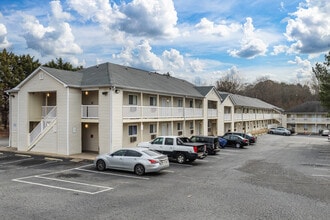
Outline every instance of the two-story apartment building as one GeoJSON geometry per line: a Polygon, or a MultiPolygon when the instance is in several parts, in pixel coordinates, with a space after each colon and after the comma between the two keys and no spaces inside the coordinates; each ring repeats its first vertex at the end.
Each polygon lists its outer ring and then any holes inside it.
{"type": "Polygon", "coordinates": [[[301,104],[290,109],[285,112],[284,125],[289,128],[295,130],[296,133],[307,134],[318,134],[320,130],[330,129],[330,122],[329,111],[322,106],[320,101],[310,101],[301,104]]]}
{"type": "Polygon", "coordinates": [[[42,67],[37,69],[16,87],[9,91],[10,99],[10,146],[15,147],[21,151],[34,151],[70,155],[88,151],[103,153],[116,150],[124,146],[129,147],[136,146],[139,142],[151,140],[158,135],[181,135],[185,136],[198,135],[221,135],[228,130],[243,129],[247,131],[262,129],[277,119],[273,106],[257,106],[256,100],[248,105],[242,105],[242,101],[249,97],[241,97],[241,101],[237,101],[233,94],[223,98],[213,86],[198,87],[184,80],[173,77],[168,74],[161,74],[109,63],[105,63],[75,72],[42,67]]]}
{"type": "Polygon", "coordinates": [[[258,99],[230,93],[220,92],[220,95],[222,98],[221,112],[223,112],[221,120],[222,122],[221,132],[223,133],[233,131],[248,133],[252,133],[256,134],[262,132],[266,132],[269,125],[277,124],[281,124],[283,115],[282,114],[283,110],[275,106],[258,99]]]}

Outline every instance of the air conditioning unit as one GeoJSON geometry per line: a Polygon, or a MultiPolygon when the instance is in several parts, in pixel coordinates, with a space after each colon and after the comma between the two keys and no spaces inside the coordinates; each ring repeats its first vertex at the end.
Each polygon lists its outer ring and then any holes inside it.
{"type": "Polygon", "coordinates": [[[137,141],[137,137],[133,136],[135,137],[130,137],[130,143],[136,142],[137,141]]]}
{"type": "Polygon", "coordinates": [[[151,140],[155,139],[156,138],[156,134],[152,134],[151,136],[151,140]]]}
{"type": "Polygon", "coordinates": [[[182,136],[183,132],[182,134],[182,131],[178,131],[178,136],[182,136]]]}

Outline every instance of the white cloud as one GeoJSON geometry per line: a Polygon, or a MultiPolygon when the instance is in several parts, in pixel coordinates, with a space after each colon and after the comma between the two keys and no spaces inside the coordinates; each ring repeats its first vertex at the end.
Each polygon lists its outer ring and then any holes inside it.
{"type": "Polygon", "coordinates": [[[176,27],[177,19],[177,14],[172,0],[159,0],[155,1],[143,0],[134,0],[128,3],[123,3],[119,5],[114,4],[111,6],[108,0],[98,0],[94,1],[86,0],[67,0],[71,8],[76,11],[86,20],[90,20],[100,24],[103,28],[109,32],[122,32],[134,36],[157,37],[177,37],[179,32],[176,27]]]}
{"type": "Polygon", "coordinates": [[[306,0],[306,3],[300,4],[297,11],[291,14],[293,18],[288,20],[288,24],[286,28],[286,32],[285,34],[288,40],[288,41],[292,42],[291,49],[297,53],[316,53],[323,52],[329,50],[330,46],[330,18],[329,20],[330,2],[327,0],[306,0]]]}
{"type": "Polygon", "coordinates": [[[299,80],[303,80],[310,79],[312,71],[312,66],[309,60],[303,60],[301,57],[297,56],[296,55],[295,60],[291,60],[287,62],[290,64],[296,65],[299,67],[295,71],[296,78],[299,80]]]}
{"type": "Polygon", "coordinates": [[[114,53],[113,58],[119,60],[127,65],[151,71],[159,71],[163,69],[163,63],[161,59],[155,54],[151,51],[152,49],[148,41],[146,40],[142,40],[139,44],[135,46],[133,43],[129,43],[121,52],[120,54],[115,54],[114,53]]]}
{"type": "Polygon", "coordinates": [[[169,51],[165,50],[162,55],[162,56],[164,60],[165,66],[168,66],[172,68],[177,69],[182,68],[184,65],[184,58],[180,53],[178,50],[172,49],[169,51]]]}
{"type": "Polygon", "coordinates": [[[239,57],[243,58],[252,59],[256,57],[261,55],[265,55],[268,46],[264,41],[260,39],[256,36],[254,27],[252,23],[252,18],[248,17],[247,19],[246,17],[246,22],[243,29],[244,35],[242,40],[241,41],[241,47],[238,51],[237,49],[229,50],[228,51],[229,54],[234,57],[239,57]]]}
{"type": "Polygon", "coordinates": [[[194,60],[193,60],[189,62],[189,64],[191,72],[196,73],[201,72],[203,71],[205,66],[203,62],[202,62],[198,59],[194,60]]]}
{"type": "Polygon", "coordinates": [[[68,13],[63,11],[62,7],[60,3],[60,1],[51,1],[50,4],[52,13],[54,17],[57,21],[64,20],[69,20],[71,19],[71,15],[68,13]]]}
{"type": "Polygon", "coordinates": [[[23,22],[22,26],[25,32],[24,37],[27,43],[28,48],[33,49],[37,51],[42,55],[49,55],[59,57],[67,57],[78,54],[82,53],[82,50],[79,45],[75,43],[75,39],[70,26],[65,20],[72,18],[69,14],[63,11],[59,1],[52,1],[51,3],[52,15],[49,19],[49,26],[46,27],[40,23],[38,19],[33,16],[29,15],[23,15],[23,22]]]}
{"type": "Polygon", "coordinates": [[[195,26],[198,30],[201,33],[206,34],[217,35],[222,37],[226,36],[226,37],[230,35],[231,33],[239,31],[241,27],[241,25],[234,23],[227,25],[225,21],[219,24],[215,24],[214,22],[210,21],[206,18],[202,18],[200,22],[196,25],[195,26]]]}
{"type": "Polygon", "coordinates": [[[9,47],[10,45],[9,41],[7,39],[7,30],[5,25],[0,23],[0,47],[1,49],[9,47]]]}
{"type": "Polygon", "coordinates": [[[68,0],[68,3],[71,8],[80,14],[83,20],[88,21],[86,20],[91,20],[94,22],[99,23],[102,28],[108,31],[112,30],[114,23],[115,25],[118,20],[119,19],[124,19],[125,15],[120,12],[116,4],[113,5],[113,7],[110,5],[109,0],[93,0],[95,1],[87,0],[68,0]]]}
{"type": "Polygon", "coordinates": [[[141,36],[148,36],[171,37],[176,37],[178,34],[178,29],[176,28],[177,20],[177,13],[174,7],[174,4],[172,0],[159,0],[155,1],[145,0],[134,0],[120,8],[125,15],[127,17],[120,22],[120,30],[124,31],[131,34],[141,36]]]}

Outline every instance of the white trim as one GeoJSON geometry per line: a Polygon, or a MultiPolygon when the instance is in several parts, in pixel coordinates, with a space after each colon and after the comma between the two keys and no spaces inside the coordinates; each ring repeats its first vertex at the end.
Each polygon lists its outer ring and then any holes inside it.
{"type": "Polygon", "coordinates": [[[67,147],[66,145],[67,151],[67,155],[69,155],[69,119],[70,105],[69,107],[70,102],[69,97],[70,99],[69,91],[70,93],[70,89],[71,88],[67,87],[67,99],[66,97],[67,105],[67,115],[66,122],[67,120],[67,124],[66,128],[67,127],[66,131],[67,135],[66,140],[67,138],[66,142],[68,143],[66,143],[67,147]]]}
{"type": "Polygon", "coordinates": [[[113,107],[112,109],[113,103],[113,93],[115,90],[114,86],[111,90],[110,88],[110,95],[109,99],[110,97],[109,103],[110,107],[109,105],[110,114],[109,127],[110,132],[109,130],[109,152],[112,152],[112,129],[113,125],[112,127],[113,121],[112,123],[113,107]]]}

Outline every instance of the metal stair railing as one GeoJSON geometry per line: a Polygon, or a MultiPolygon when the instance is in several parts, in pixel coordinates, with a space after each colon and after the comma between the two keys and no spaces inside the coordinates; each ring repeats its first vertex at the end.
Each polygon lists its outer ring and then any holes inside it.
{"type": "Polygon", "coordinates": [[[56,119],[56,106],[54,106],[50,112],[45,116],[35,128],[31,131],[29,141],[30,139],[30,145],[34,142],[47,127],[48,126],[56,119]]]}

